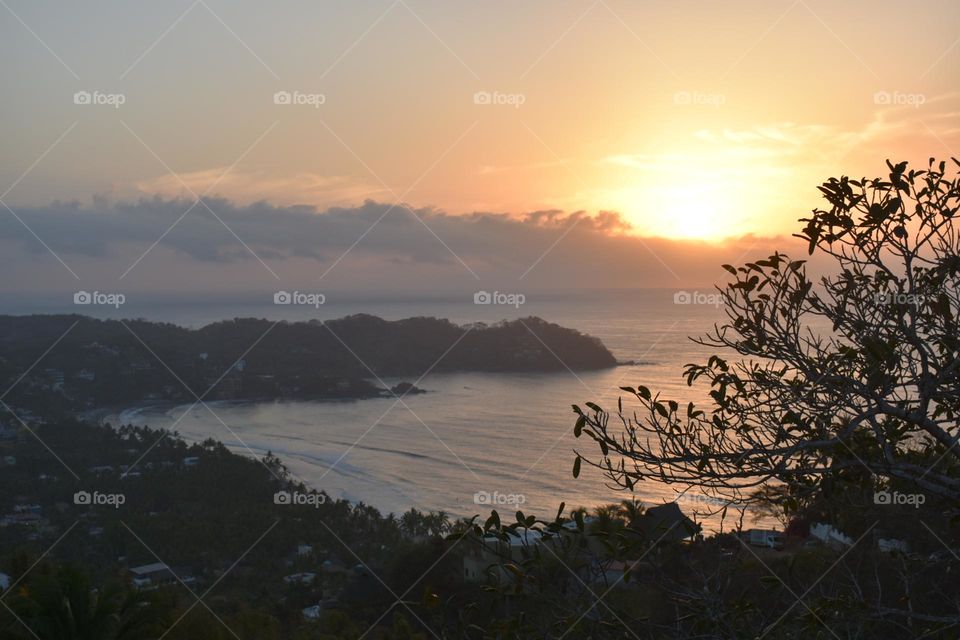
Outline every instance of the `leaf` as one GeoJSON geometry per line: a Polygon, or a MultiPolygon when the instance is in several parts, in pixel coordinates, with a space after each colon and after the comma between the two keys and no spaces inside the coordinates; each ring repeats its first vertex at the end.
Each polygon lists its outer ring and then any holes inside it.
{"type": "Polygon", "coordinates": [[[513,563],[508,563],[503,566],[512,573],[519,578],[523,578],[524,574],[521,568],[513,563]]]}
{"type": "Polygon", "coordinates": [[[580,474],[581,466],[581,459],[578,455],[574,462],[573,471],[573,477],[578,478],[580,474]]]}

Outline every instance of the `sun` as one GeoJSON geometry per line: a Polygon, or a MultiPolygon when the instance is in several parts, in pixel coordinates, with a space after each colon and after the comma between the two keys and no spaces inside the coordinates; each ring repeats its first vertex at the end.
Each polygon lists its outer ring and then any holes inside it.
{"type": "Polygon", "coordinates": [[[716,240],[730,235],[730,203],[726,201],[722,189],[715,185],[690,185],[682,187],[656,189],[650,195],[647,206],[657,222],[657,235],[680,239],[716,240]]]}
{"type": "Polygon", "coordinates": [[[736,148],[711,145],[703,147],[636,155],[612,156],[611,163],[624,170],[613,177],[606,194],[611,202],[632,224],[637,235],[684,240],[718,241],[756,231],[756,196],[770,188],[770,168],[736,148]],[[612,186],[619,182],[621,187],[612,186]]]}
{"type": "Polygon", "coordinates": [[[619,191],[613,199],[625,217],[630,221],[637,235],[662,237],[681,240],[718,241],[747,232],[739,213],[738,198],[727,185],[720,183],[698,183],[663,181],[657,184],[640,185],[619,191]]]}

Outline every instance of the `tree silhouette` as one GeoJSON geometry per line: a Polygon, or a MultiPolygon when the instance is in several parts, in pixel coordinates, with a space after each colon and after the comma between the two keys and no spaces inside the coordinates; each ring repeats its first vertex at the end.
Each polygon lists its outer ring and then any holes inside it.
{"type": "Polygon", "coordinates": [[[63,566],[53,573],[40,575],[23,586],[11,597],[8,606],[16,617],[7,624],[2,636],[11,640],[26,638],[45,640],[145,640],[158,637],[163,633],[166,616],[163,604],[139,591],[133,591],[115,583],[100,589],[93,589],[87,576],[78,570],[63,566]]]}
{"type": "Polygon", "coordinates": [[[614,428],[608,412],[592,402],[576,410],[576,433],[598,443],[601,456],[595,460],[578,452],[576,471],[582,458],[626,489],[645,479],[691,486],[741,503],[757,498],[756,488],[772,482],[783,487],[790,501],[817,494],[827,484],[842,479],[861,483],[864,490],[901,485],[953,503],[960,502],[960,447],[956,447],[960,409],[960,298],[958,294],[960,227],[955,219],[960,203],[958,173],[931,159],[927,170],[909,170],[906,162],[890,164],[887,179],[832,178],[819,188],[830,207],[813,211],[799,237],[806,241],[811,254],[819,250],[837,269],[815,283],[808,275],[806,263],[779,253],[738,267],[724,266],[733,279],[720,289],[728,319],[696,342],[737,355],[737,362],[715,354],[705,363],[686,366],[687,383],[708,382],[713,403],[707,410],[663,398],[644,387],[622,387],[640,405],[637,411],[618,410],[614,428]]]}

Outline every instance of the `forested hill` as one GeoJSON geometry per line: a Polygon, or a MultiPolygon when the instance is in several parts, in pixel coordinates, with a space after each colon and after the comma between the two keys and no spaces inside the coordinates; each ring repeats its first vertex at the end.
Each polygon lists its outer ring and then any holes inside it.
{"type": "Polygon", "coordinates": [[[429,370],[438,371],[531,372],[598,369],[616,365],[615,358],[600,340],[534,317],[491,325],[460,326],[441,319],[420,317],[390,322],[370,315],[356,315],[330,321],[278,322],[256,319],[238,319],[219,322],[195,329],[141,320],[100,320],[77,315],[37,315],[29,316],[0,316],[0,378],[10,385],[27,370],[28,374],[16,387],[17,395],[53,388],[88,407],[99,403],[124,403],[143,399],[192,400],[192,392],[201,396],[212,386],[208,399],[271,397],[362,397],[381,393],[376,377],[409,376],[416,379],[429,370]],[[41,362],[33,366],[39,356],[50,349],[41,362]]]}

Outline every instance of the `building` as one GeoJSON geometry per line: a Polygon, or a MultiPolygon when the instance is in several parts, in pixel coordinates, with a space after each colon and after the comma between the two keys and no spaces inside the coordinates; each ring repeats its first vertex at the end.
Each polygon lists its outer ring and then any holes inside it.
{"type": "Polygon", "coordinates": [[[92,473],[99,475],[114,472],[114,467],[110,465],[98,465],[87,468],[87,470],[92,473]]]}
{"type": "Polygon", "coordinates": [[[810,526],[810,536],[825,545],[837,549],[841,549],[852,546],[855,542],[852,538],[844,534],[831,525],[824,523],[815,523],[810,526]]]}
{"type": "Polygon", "coordinates": [[[284,582],[291,585],[295,584],[310,585],[314,583],[316,578],[316,574],[312,572],[302,572],[289,575],[283,578],[284,582]]]}
{"type": "Polygon", "coordinates": [[[163,585],[172,584],[178,581],[171,569],[164,563],[159,562],[130,568],[128,572],[134,585],[142,589],[156,588],[163,585]]]}
{"type": "Polygon", "coordinates": [[[757,529],[751,529],[742,533],[742,536],[749,545],[774,549],[781,549],[783,546],[783,533],[775,530],[757,529]]]}
{"type": "Polygon", "coordinates": [[[909,553],[910,549],[910,546],[908,542],[904,540],[892,538],[877,537],[877,547],[880,552],[885,553],[909,553]]]}
{"type": "Polygon", "coordinates": [[[477,540],[463,557],[464,579],[468,581],[477,582],[485,581],[488,574],[488,570],[492,568],[505,576],[505,570],[502,565],[506,563],[516,563],[522,561],[532,550],[534,546],[541,543],[543,535],[540,531],[529,529],[520,528],[515,531],[508,531],[505,541],[494,534],[487,534],[477,540]]]}
{"type": "Polygon", "coordinates": [[[700,533],[702,527],[683,514],[679,506],[675,501],[658,506],[649,508],[631,523],[631,528],[641,532],[649,539],[668,541],[680,541],[689,539],[700,533]]]}
{"type": "Polygon", "coordinates": [[[49,368],[44,370],[46,383],[49,388],[55,391],[62,390],[65,381],[65,377],[63,371],[59,369],[49,368]]]}

